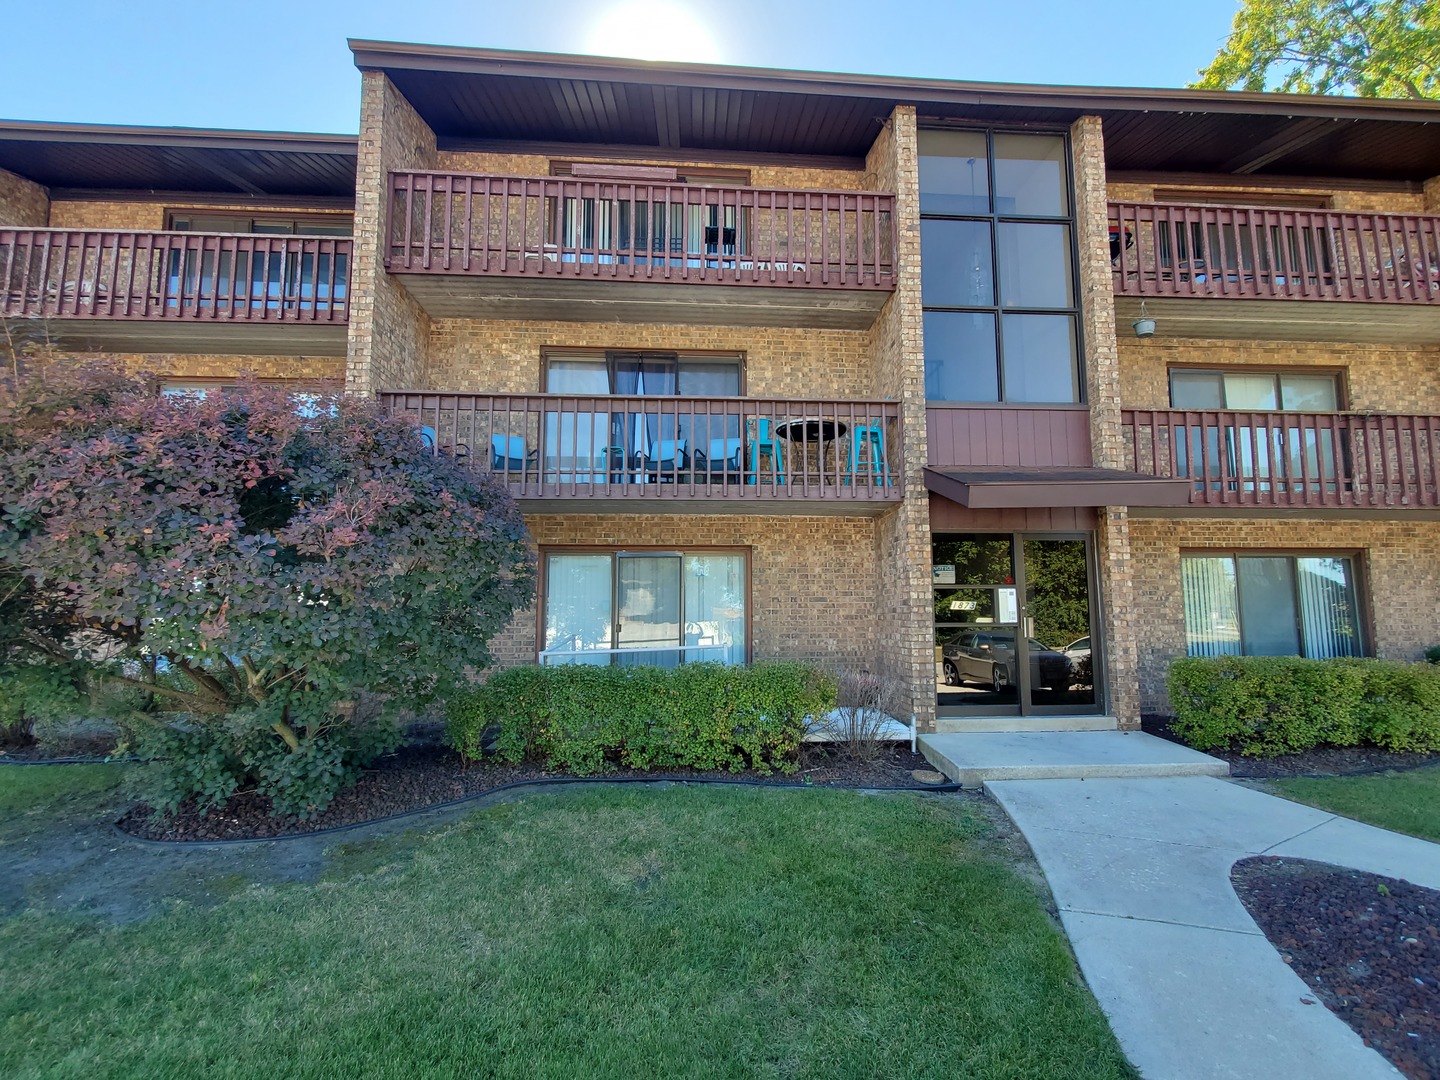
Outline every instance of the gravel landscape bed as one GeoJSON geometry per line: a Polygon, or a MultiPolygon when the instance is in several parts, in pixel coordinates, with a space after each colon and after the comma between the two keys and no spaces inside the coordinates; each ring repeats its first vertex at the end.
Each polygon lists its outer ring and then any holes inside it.
{"type": "MultiPolygon", "coordinates": [[[[132,807],[117,823],[124,832],[147,840],[203,842],[298,835],[370,821],[478,795],[513,783],[570,776],[530,765],[509,765],[497,762],[467,765],[451,750],[431,744],[410,745],[377,761],[353,788],[341,793],[322,814],[305,821],[293,815],[272,816],[268,799],[252,793],[234,796],[225,807],[203,813],[192,803],[184,804],[176,815],[159,815],[143,804],[132,807]]],[[[652,780],[728,779],[778,785],[877,788],[916,787],[910,771],[931,768],[926,761],[903,744],[883,748],[874,762],[857,761],[829,748],[808,746],[802,750],[801,769],[793,775],[675,770],[654,773],[615,769],[601,777],[628,777],[652,780]]]]}
{"type": "MultiPolygon", "coordinates": [[[[1353,747],[1321,747],[1307,751],[1264,758],[1248,757],[1227,748],[1208,749],[1203,752],[1229,762],[1232,777],[1246,779],[1358,775],[1389,770],[1402,771],[1440,762],[1440,753],[1396,753],[1372,746],[1353,747]]],[[[1142,716],[1142,731],[1186,746],[1170,727],[1171,717],[1148,714],[1142,716]]]]}
{"type": "Polygon", "coordinates": [[[1262,856],[1239,861],[1232,869],[1231,881],[1248,911],[1285,960],[1327,1006],[1411,1080],[1431,1080],[1440,1075],[1440,892],[1400,880],[1308,860],[1262,856]]]}

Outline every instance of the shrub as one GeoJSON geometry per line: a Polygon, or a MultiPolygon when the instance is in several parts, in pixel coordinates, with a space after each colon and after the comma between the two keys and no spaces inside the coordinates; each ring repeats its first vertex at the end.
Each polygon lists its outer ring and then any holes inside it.
{"type": "Polygon", "coordinates": [[[1440,665],[1440,645],[1428,647],[1424,655],[1426,661],[1431,664],[1436,665],[1440,665]]]}
{"type": "Polygon", "coordinates": [[[908,697],[905,686],[899,680],[867,671],[846,669],[837,674],[837,707],[815,727],[853,760],[869,763],[877,760],[888,743],[889,726],[893,719],[905,720],[908,713],[908,697]]]}
{"type": "Polygon", "coordinates": [[[617,765],[642,770],[681,768],[794,772],[808,718],[824,715],[835,707],[835,681],[800,664],[762,663],[746,667],[696,662],[673,669],[580,665],[516,668],[496,673],[484,685],[451,695],[447,710],[447,740],[466,760],[478,760],[488,753],[511,763],[534,759],[554,768],[586,776],[617,765]]]}
{"type": "Polygon", "coordinates": [[[488,641],[532,595],[533,560],[522,518],[508,492],[454,460],[428,451],[409,418],[385,415],[371,400],[321,393],[299,411],[289,390],[250,383],[206,398],[161,396],[152,382],[109,365],[58,361],[34,364],[0,384],[0,692],[45,666],[86,694],[101,686],[127,688],[150,702],[138,709],[137,752],[153,762],[140,793],[158,805],[173,805],[187,793],[215,806],[243,787],[273,796],[277,811],[317,812],[397,737],[391,714],[436,699],[490,662],[488,641]],[[387,702],[380,716],[354,709],[359,699],[387,702]],[[159,669],[164,679],[137,678],[135,672],[159,669]]]}
{"type": "Polygon", "coordinates": [[[1429,665],[1354,658],[1319,660],[1290,657],[1181,658],[1171,663],[1167,685],[1175,717],[1173,729],[1187,744],[1202,749],[1231,746],[1248,756],[1268,756],[1326,746],[1376,745],[1392,750],[1440,750],[1440,671],[1429,665]]]}

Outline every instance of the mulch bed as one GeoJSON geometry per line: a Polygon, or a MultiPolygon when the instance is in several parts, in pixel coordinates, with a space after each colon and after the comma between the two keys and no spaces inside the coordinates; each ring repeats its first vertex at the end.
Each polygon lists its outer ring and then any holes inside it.
{"type": "Polygon", "coordinates": [[[0,762],[35,762],[76,759],[103,761],[114,751],[117,740],[115,734],[109,732],[72,734],[50,737],[40,742],[32,742],[22,745],[10,744],[0,745],[0,762]]]}
{"type": "MultiPolygon", "coordinates": [[[[1355,747],[1322,747],[1307,751],[1266,758],[1246,757],[1236,750],[1226,748],[1208,749],[1206,753],[1228,761],[1234,778],[1269,779],[1303,776],[1345,776],[1394,770],[1399,771],[1440,763],[1440,753],[1398,753],[1371,746],[1355,747]]],[[[1146,714],[1142,718],[1142,731],[1178,743],[1184,743],[1170,730],[1171,717],[1146,714]]]]}
{"type": "MultiPolygon", "coordinates": [[[[428,743],[408,746],[377,761],[354,787],[340,794],[323,813],[309,820],[271,814],[269,799],[255,794],[236,795],[225,807],[203,814],[191,803],[183,804],[178,814],[158,816],[144,804],[132,807],[117,823],[123,831],[144,839],[167,841],[205,841],[273,838],[356,824],[484,793],[510,783],[570,775],[527,765],[514,766],[496,762],[466,766],[453,751],[428,743]]],[[[803,747],[801,771],[792,775],[677,770],[655,773],[618,769],[604,775],[664,779],[734,778],[773,785],[884,788],[914,787],[911,770],[932,768],[922,756],[910,752],[907,744],[882,748],[880,758],[872,763],[857,762],[825,747],[803,747]]]]}
{"type": "Polygon", "coordinates": [[[1307,860],[1262,856],[1238,861],[1230,876],[1236,892],[1269,940],[1325,1005],[1411,1080],[1440,1078],[1440,892],[1395,879],[1307,860]]]}

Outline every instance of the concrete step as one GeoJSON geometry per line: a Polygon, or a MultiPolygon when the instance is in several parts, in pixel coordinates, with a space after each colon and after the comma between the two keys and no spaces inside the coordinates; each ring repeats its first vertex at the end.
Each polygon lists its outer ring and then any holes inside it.
{"type": "Polygon", "coordinates": [[[940,717],[935,720],[936,733],[985,732],[1066,731],[1113,731],[1119,728],[1117,719],[1110,716],[1081,715],[1077,716],[986,716],[940,717]]]}
{"type": "Polygon", "coordinates": [[[964,786],[980,786],[988,781],[1046,779],[1084,779],[1106,777],[1227,776],[1230,768],[1225,761],[1141,732],[1101,731],[1060,731],[1056,732],[971,732],[927,734],[919,736],[919,751],[937,770],[964,786]]]}

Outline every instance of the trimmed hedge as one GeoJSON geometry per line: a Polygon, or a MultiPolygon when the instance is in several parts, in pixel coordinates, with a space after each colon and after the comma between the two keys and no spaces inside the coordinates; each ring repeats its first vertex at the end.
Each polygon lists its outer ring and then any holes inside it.
{"type": "Polygon", "coordinates": [[[572,665],[512,668],[495,674],[484,684],[449,700],[447,711],[446,741],[468,760],[479,760],[487,750],[508,763],[537,759],[550,767],[586,776],[616,765],[642,770],[692,767],[697,769],[794,773],[798,766],[798,752],[810,717],[824,716],[836,707],[835,679],[799,664],[772,662],[743,667],[694,662],[672,669],[643,667],[572,665]]]}
{"type": "Polygon", "coordinates": [[[1440,668],[1427,664],[1352,658],[1321,660],[1288,657],[1179,658],[1170,665],[1167,686],[1176,718],[1171,728],[1188,744],[1196,748],[1235,747],[1246,756],[1269,756],[1327,746],[1375,745],[1391,751],[1440,751],[1440,668]]]}

